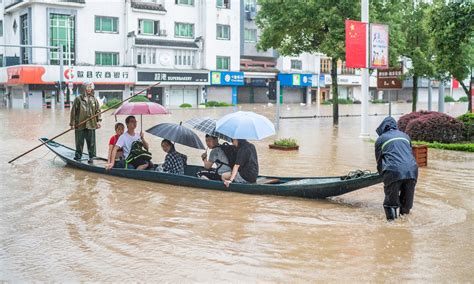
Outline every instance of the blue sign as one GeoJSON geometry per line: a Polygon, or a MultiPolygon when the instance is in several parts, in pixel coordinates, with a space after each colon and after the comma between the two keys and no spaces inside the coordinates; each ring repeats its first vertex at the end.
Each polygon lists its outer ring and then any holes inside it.
{"type": "Polygon", "coordinates": [[[312,74],[287,74],[281,73],[279,74],[278,75],[278,79],[280,82],[280,86],[293,87],[304,87],[311,86],[312,84],[312,74]]]}
{"type": "Polygon", "coordinates": [[[211,74],[211,85],[233,86],[239,86],[244,85],[244,73],[242,72],[234,72],[216,71],[212,71],[211,74]]]}

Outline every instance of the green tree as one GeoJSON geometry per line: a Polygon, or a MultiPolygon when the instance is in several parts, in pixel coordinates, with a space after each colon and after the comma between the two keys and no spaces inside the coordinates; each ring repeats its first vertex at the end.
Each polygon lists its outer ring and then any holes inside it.
{"type": "Polygon", "coordinates": [[[276,49],[284,56],[300,54],[304,52],[312,53],[319,52],[323,53],[332,58],[331,70],[333,101],[333,124],[338,125],[338,97],[337,74],[337,60],[345,60],[345,20],[348,19],[360,20],[360,1],[348,0],[277,0],[259,0],[260,9],[256,21],[258,26],[262,31],[258,45],[259,48],[265,50],[272,48],[276,49]]]}
{"type": "Polygon", "coordinates": [[[430,36],[428,26],[426,25],[430,4],[428,2],[420,0],[410,0],[408,1],[403,1],[400,12],[402,21],[401,25],[403,46],[400,51],[401,55],[411,60],[412,66],[408,72],[408,76],[412,76],[413,80],[412,97],[412,111],[416,111],[418,95],[418,79],[425,77],[433,77],[436,73],[433,62],[433,51],[430,47],[430,36]]]}
{"type": "MultiPolygon", "coordinates": [[[[471,76],[472,69],[474,66],[474,3],[471,1],[450,1],[446,4],[445,1],[437,1],[432,7],[430,11],[427,23],[435,56],[435,65],[441,74],[446,74],[455,78],[459,81],[462,87],[469,99],[468,111],[472,111],[472,98],[470,90],[463,81],[467,78],[471,76]]],[[[472,87],[472,76],[470,84],[472,87]]]]}

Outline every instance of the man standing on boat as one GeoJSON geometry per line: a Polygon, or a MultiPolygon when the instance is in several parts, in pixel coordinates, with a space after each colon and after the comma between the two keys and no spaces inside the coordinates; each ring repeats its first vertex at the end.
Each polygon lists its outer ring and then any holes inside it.
{"type": "Polygon", "coordinates": [[[418,167],[412,152],[411,141],[408,135],[398,130],[396,120],[391,117],[386,117],[376,130],[379,137],[376,141],[375,146],[375,154],[378,172],[383,176],[385,199],[383,204],[387,220],[390,221],[397,219],[397,208],[400,208],[400,215],[404,215],[408,214],[413,205],[414,193],[418,175],[418,167]]]}
{"type": "Polygon", "coordinates": [[[82,94],[74,99],[70,115],[70,124],[71,128],[75,129],[75,136],[76,150],[74,159],[79,161],[82,157],[83,148],[85,140],[87,145],[89,158],[88,163],[92,163],[93,159],[96,155],[95,130],[101,127],[100,123],[101,119],[99,114],[100,112],[100,106],[98,101],[94,95],[94,84],[91,82],[85,82],[82,87],[82,94]],[[82,122],[95,115],[98,116],[90,120],[85,123],[86,124],[78,125],[82,122]]]}

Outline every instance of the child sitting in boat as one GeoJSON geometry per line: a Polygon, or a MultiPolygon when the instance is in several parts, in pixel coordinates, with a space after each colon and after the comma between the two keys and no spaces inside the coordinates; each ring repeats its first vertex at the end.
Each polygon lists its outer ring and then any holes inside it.
{"type": "MultiPolygon", "coordinates": [[[[135,132],[137,124],[136,118],[133,116],[128,116],[125,121],[127,128],[127,132],[123,133],[119,138],[114,147],[111,154],[110,161],[106,166],[106,169],[110,169],[114,166],[114,162],[116,158],[117,153],[119,149],[123,149],[123,156],[126,157],[127,162],[130,158],[129,156],[132,150],[132,146],[136,141],[140,141],[144,149],[144,150],[148,151],[149,147],[148,142],[145,140],[143,131],[139,134],[135,132]]],[[[134,159],[132,163],[128,163],[127,168],[142,170],[148,169],[153,165],[150,160],[146,158],[140,159],[134,159]]]]}
{"type": "Polygon", "coordinates": [[[121,149],[118,150],[114,161],[111,160],[112,152],[119,138],[124,132],[124,125],[120,122],[115,124],[115,135],[112,136],[109,141],[108,162],[109,163],[110,163],[114,162],[114,166],[115,168],[119,167],[123,168],[124,167],[123,162],[123,150],[121,149]]]}
{"type": "Polygon", "coordinates": [[[173,174],[180,175],[184,175],[184,171],[187,164],[187,156],[176,151],[174,145],[171,141],[164,139],[161,143],[162,150],[167,153],[165,159],[164,163],[156,168],[156,171],[173,174]]]}

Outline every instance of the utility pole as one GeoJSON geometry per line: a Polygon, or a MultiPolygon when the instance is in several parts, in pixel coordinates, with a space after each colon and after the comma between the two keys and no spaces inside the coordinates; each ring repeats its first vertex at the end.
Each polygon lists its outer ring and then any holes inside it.
{"type": "Polygon", "coordinates": [[[368,44],[369,38],[369,0],[361,0],[361,21],[367,23],[366,38],[366,68],[361,68],[361,74],[362,78],[361,87],[362,91],[361,110],[361,127],[360,138],[369,138],[368,127],[368,111],[369,89],[369,72],[368,68],[369,52],[368,44]]]}
{"type": "Polygon", "coordinates": [[[444,93],[445,91],[444,80],[441,80],[439,84],[438,93],[438,112],[440,112],[444,113],[445,109],[444,104],[444,93]]]}

